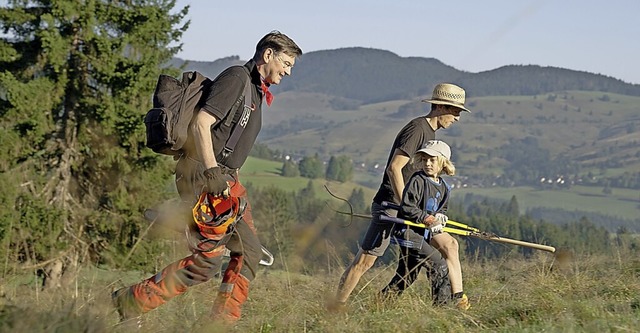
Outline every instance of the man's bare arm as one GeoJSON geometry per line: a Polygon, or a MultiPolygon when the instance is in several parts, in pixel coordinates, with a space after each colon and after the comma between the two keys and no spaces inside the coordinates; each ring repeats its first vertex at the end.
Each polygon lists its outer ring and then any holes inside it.
{"type": "Polygon", "coordinates": [[[410,157],[406,155],[402,150],[396,149],[392,158],[387,168],[386,172],[390,179],[390,182],[394,192],[394,200],[396,203],[400,203],[405,184],[402,172],[403,167],[410,161],[410,157]]]}
{"type": "Polygon", "coordinates": [[[214,167],[218,166],[215,156],[214,151],[211,134],[211,126],[217,121],[216,117],[207,112],[200,110],[197,114],[194,122],[192,126],[196,150],[198,157],[203,164],[205,170],[214,167]]]}

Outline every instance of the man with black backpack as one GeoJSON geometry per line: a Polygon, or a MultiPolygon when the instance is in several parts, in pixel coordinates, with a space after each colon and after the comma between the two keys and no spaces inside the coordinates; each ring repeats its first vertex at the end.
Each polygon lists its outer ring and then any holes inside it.
{"type": "Polygon", "coordinates": [[[206,89],[189,127],[187,138],[177,158],[176,173],[176,186],[183,202],[193,209],[188,213],[192,218],[187,230],[187,238],[192,254],[171,264],[150,278],[132,286],[116,290],[112,296],[122,320],[130,319],[166,303],[169,299],[182,293],[189,287],[209,280],[219,272],[225,247],[230,251],[231,257],[211,312],[212,318],[234,323],[240,316],[242,304],[246,301],[250,282],[255,278],[256,269],[262,255],[261,245],[256,233],[245,188],[238,179],[238,170],[244,163],[261,128],[262,100],[269,106],[274,98],[267,88],[272,84],[279,84],[285,75],[290,75],[296,60],[303,52],[294,41],[284,34],[275,31],[266,35],[258,42],[254,56],[243,66],[233,66],[223,71],[206,89]]]}

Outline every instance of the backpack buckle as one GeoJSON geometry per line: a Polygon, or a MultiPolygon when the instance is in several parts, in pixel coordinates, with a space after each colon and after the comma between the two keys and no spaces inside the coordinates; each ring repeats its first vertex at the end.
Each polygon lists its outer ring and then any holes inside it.
{"type": "Polygon", "coordinates": [[[225,159],[229,157],[229,156],[233,151],[234,150],[230,148],[225,146],[222,151],[221,154],[222,154],[222,158],[225,159]]]}

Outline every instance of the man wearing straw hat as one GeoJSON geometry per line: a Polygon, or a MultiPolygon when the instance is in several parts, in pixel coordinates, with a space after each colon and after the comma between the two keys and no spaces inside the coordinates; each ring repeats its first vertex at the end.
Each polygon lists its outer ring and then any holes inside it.
{"type": "MultiPolygon", "coordinates": [[[[371,206],[372,219],[367,232],[362,240],[360,249],[351,264],[347,267],[340,280],[335,301],[328,305],[330,310],[336,310],[343,309],[348,298],[364,273],[372,267],[378,257],[383,255],[390,243],[390,238],[394,223],[379,220],[381,215],[396,217],[396,211],[382,206],[382,202],[386,201],[399,204],[407,181],[416,169],[413,165],[411,158],[427,141],[434,140],[436,130],[449,128],[453,123],[459,120],[462,111],[471,112],[464,106],[465,100],[465,90],[458,86],[448,83],[440,83],[434,89],[431,99],[422,100],[422,102],[431,103],[431,109],[428,114],[414,119],[404,126],[395,139],[389,155],[382,182],[371,206]]],[[[432,295],[434,299],[434,304],[445,304],[451,297],[451,291],[446,262],[437,250],[427,245],[431,251],[426,258],[431,262],[429,275],[432,283],[432,295]]]]}

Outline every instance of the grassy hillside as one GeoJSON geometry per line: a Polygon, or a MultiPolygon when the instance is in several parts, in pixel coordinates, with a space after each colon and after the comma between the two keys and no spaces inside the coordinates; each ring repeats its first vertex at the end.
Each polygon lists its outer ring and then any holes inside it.
{"type": "MultiPolygon", "coordinates": [[[[210,322],[208,316],[219,280],[210,281],[194,287],[163,306],[143,316],[139,332],[395,332],[403,331],[462,332],[635,332],[640,325],[640,281],[637,276],[640,269],[640,262],[634,254],[621,253],[612,260],[610,256],[580,257],[560,263],[549,254],[540,254],[531,260],[509,259],[493,262],[463,258],[465,289],[473,303],[471,309],[463,312],[448,307],[436,308],[431,305],[428,284],[423,275],[399,300],[378,300],[377,293],[390,279],[394,266],[378,266],[365,275],[351,297],[347,310],[340,313],[327,312],[325,306],[335,291],[344,263],[335,261],[328,247],[325,272],[310,275],[298,273],[294,270],[285,271],[262,268],[254,282],[241,319],[233,328],[210,322]]],[[[152,273],[110,271],[85,267],[69,287],[46,292],[35,289],[35,275],[3,276],[2,300],[0,304],[0,332],[129,332],[134,331],[117,326],[118,318],[110,303],[109,294],[112,289],[139,281],[152,273]]],[[[180,247],[177,252],[161,259],[160,266],[186,252],[180,247]]]]}
{"type": "MultiPolygon", "coordinates": [[[[452,195],[453,201],[463,201],[466,194],[472,194],[504,201],[510,200],[514,195],[517,199],[522,215],[530,210],[559,209],[569,212],[578,212],[577,218],[584,216],[590,218],[594,223],[608,227],[606,219],[594,219],[592,214],[596,213],[602,215],[620,218],[631,222],[630,230],[640,230],[640,226],[636,225],[640,208],[640,194],[637,190],[625,189],[613,189],[610,194],[603,194],[600,188],[584,186],[574,186],[570,189],[552,189],[542,190],[529,187],[514,187],[506,188],[496,187],[478,188],[474,187],[454,188],[452,195]]],[[[259,187],[268,186],[274,186],[288,190],[297,191],[307,186],[309,179],[300,177],[289,178],[280,176],[281,162],[268,161],[250,157],[241,171],[242,181],[259,187]]],[[[374,195],[381,178],[359,170],[355,178],[375,184],[375,187],[366,187],[353,182],[341,183],[333,182],[329,183],[322,179],[312,180],[317,193],[322,199],[333,200],[324,189],[324,185],[328,185],[333,192],[343,197],[348,197],[353,189],[362,188],[364,192],[367,203],[374,195]]],[[[553,223],[562,223],[567,222],[558,217],[554,218],[553,214],[545,219],[553,223]]]]}
{"type": "MultiPolygon", "coordinates": [[[[581,165],[599,172],[594,166],[606,159],[620,163],[625,170],[640,170],[640,137],[636,129],[640,128],[639,97],[591,92],[570,91],[538,96],[506,96],[469,98],[469,105],[474,113],[462,115],[460,122],[450,129],[437,132],[440,138],[455,145],[454,158],[463,172],[464,168],[485,169],[500,173],[500,161],[485,158],[488,154],[513,141],[533,137],[555,157],[560,155],[564,158],[579,161],[581,165]]],[[[317,94],[301,95],[286,93],[278,96],[278,102],[266,111],[261,139],[272,148],[300,154],[347,154],[357,161],[369,161],[383,164],[386,160],[389,148],[397,132],[408,120],[421,114],[397,115],[398,108],[405,104],[418,102],[409,100],[400,100],[364,105],[355,110],[332,110],[328,105],[328,97],[317,94]]],[[[417,105],[426,115],[428,104],[417,105]]]]}
{"type": "MultiPolygon", "coordinates": [[[[297,191],[307,187],[310,179],[302,177],[284,177],[280,176],[280,168],[283,166],[281,162],[270,161],[249,157],[241,170],[241,179],[243,183],[248,183],[258,187],[273,186],[290,191],[297,191]]],[[[323,179],[315,179],[311,180],[316,191],[317,196],[322,199],[331,199],[331,196],[325,191],[324,185],[328,186],[332,192],[343,197],[349,197],[353,189],[362,188],[367,199],[372,198],[375,193],[373,189],[361,186],[352,182],[343,183],[335,182],[329,182],[323,179]]]]}
{"type": "MultiPolygon", "coordinates": [[[[638,191],[626,189],[616,189],[609,195],[602,194],[600,188],[576,186],[569,191],[565,190],[539,190],[527,187],[501,188],[465,188],[455,189],[452,193],[453,199],[461,199],[465,194],[470,193],[502,200],[508,201],[515,195],[522,213],[532,209],[557,208],[572,211],[582,211],[587,218],[590,213],[599,213],[631,220],[637,220],[640,200],[638,191]]],[[[560,223],[564,221],[549,221],[560,223]]]]}

